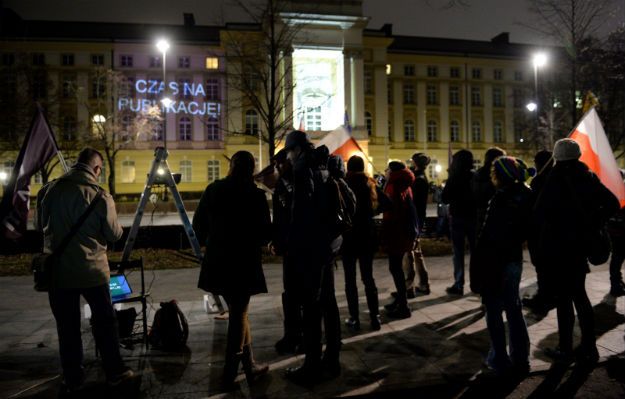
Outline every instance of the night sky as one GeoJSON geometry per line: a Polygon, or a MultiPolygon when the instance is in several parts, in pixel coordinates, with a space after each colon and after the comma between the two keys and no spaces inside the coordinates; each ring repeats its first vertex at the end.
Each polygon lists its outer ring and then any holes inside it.
{"type": "MultiPolygon", "coordinates": [[[[549,41],[523,25],[532,21],[532,16],[528,11],[528,0],[463,0],[469,6],[443,7],[451,0],[364,0],[364,15],[371,17],[369,28],[380,28],[386,22],[393,23],[395,34],[487,40],[504,31],[511,32],[511,41],[545,44],[549,41]]],[[[7,7],[12,8],[26,19],[74,20],[93,21],[161,23],[182,24],[182,12],[190,12],[194,13],[197,24],[212,25],[220,25],[226,22],[241,21],[245,19],[240,10],[233,6],[231,0],[105,0],[0,0],[7,7]]],[[[611,21],[606,21],[607,28],[625,24],[625,0],[614,0],[619,7],[611,21]]]]}

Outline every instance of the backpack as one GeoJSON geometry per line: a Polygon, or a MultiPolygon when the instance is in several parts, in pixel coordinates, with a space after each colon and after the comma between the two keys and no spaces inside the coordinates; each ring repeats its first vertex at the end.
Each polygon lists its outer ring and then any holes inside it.
{"type": "Polygon", "coordinates": [[[150,344],[156,348],[167,350],[175,350],[184,347],[187,341],[189,331],[187,320],[178,305],[176,300],[172,300],[168,302],[161,302],[160,307],[155,314],[153,324],[148,336],[150,344]]]}

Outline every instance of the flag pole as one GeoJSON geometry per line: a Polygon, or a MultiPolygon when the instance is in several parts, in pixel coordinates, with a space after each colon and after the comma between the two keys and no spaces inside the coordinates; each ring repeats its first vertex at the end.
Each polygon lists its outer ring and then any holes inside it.
{"type": "Polygon", "coordinates": [[[64,172],[68,172],[69,168],[64,157],[61,152],[50,124],[45,113],[43,112],[43,108],[38,101],[36,104],[39,111],[44,119],[44,120],[47,125],[50,135],[52,141],[53,141],[59,161],[64,171],[64,172]]]}

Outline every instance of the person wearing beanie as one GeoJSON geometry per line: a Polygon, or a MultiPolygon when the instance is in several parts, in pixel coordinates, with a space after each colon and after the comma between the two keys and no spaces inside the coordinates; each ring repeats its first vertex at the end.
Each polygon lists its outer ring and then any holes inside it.
{"type": "Polygon", "coordinates": [[[393,302],[386,305],[387,315],[392,318],[408,318],[412,315],[407,303],[405,277],[402,266],[402,259],[408,251],[414,250],[418,233],[418,224],[412,194],[411,186],[414,181],[414,175],[402,162],[394,161],[389,163],[387,175],[387,181],[384,191],[391,201],[393,206],[383,213],[382,230],[382,242],[389,258],[389,270],[393,279],[397,294],[393,302]]]}
{"type": "Polygon", "coordinates": [[[345,279],[345,291],[350,317],[344,322],[351,330],[356,331],[360,330],[360,326],[357,278],[357,261],[359,264],[361,279],[365,287],[365,293],[367,304],[369,310],[370,324],[372,330],[380,330],[378,290],[373,275],[373,257],[377,247],[376,228],[374,220],[378,207],[378,196],[376,182],[365,173],[365,163],[361,157],[355,155],[348,159],[346,181],[356,198],[356,208],[352,223],[352,229],[343,234],[343,244],[341,250],[345,279]]]}
{"type": "MultiPolygon", "coordinates": [[[[550,296],[548,292],[541,284],[544,280],[543,275],[546,265],[539,264],[532,255],[534,251],[535,244],[532,235],[528,240],[528,246],[531,260],[536,270],[537,276],[537,290],[534,296],[523,298],[523,305],[528,308],[537,315],[546,315],[549,311],[555,307],[554,299],[550,296]]],[[[532,207],[536,202],[553,166],[553,153],[548,150],[542,150],[537,152],[534,158],[534,163],[537,174],[532,179],[530,183],[530,187],[532,191],[532,207]]]]}
{"type": "Polygon", "coordinates": [[[468,240],[470,252],[473,253],[476,233],[476,206],[472,188],[472,182],[474,177],[473,166],[473,155],[470,151],[462,149],[453,155],[449,171],[449,178],[442,192],[442,199],[444,203],[449,204],[451,238],[453,250],[454,284],[445,290],[450,295],[464,295],[465,265],[464,259],[465,243],[468,240]]]}
{"type": "Polygon", "coordinates": [[[491,161],[491,177],[495,190],[477,238],[475,253],[471,256],[470,277],[472,291],[481,295],[486,311],[486,321],[491,341],[491,345],[487,358],[487,363],[498,375],[513,373],[524,377],[529,371],[529,337],[522,311],[519,289],[523,266],[523,244],[527,237],[531,204],[531,191],[525,183],[530,174],[525,164],[519,159],[508,156],[501,156],[491,161]],[[505,327],[502,314],[504,311],[508,322],[510,354],[507,350],[505,327]]]}
{"type": "MultiPolygon", "coordinates": [[[[406,279],[407,298],[413,298],[417,295],[430,295],[429,277],[424,258],[418,237],[415,249],[406,253],[405,261],[403,265],[406,279]],[[418,274],[419,280],[418,285],[414,286],[415,278],[418,274]]],[[[425,225],[426,210],[429,192],[429,184],[425,174],[427,166],[431,163],[430,157],[423,153],[415,153],[411,158],[413,166],[410,169],[415,176],[415,180],[411,187],[412,191],[414,204],[416,209],[419,231],[422,233],[425,225]]]]}
{"type": "Polygon", "coordinates": [[[599,357],[596,345],[593,308],[588,298],[585,287],[586,274],[590,271],[588,265],[588,233],[599,229],[619,207],[618,200],[579,159],[581,155],[579,145],[573,140],[567,138],[556,141],[553,153],[555,163],[533,208],[532,223],[532,233],[535,244],[532,256],[534,261],[545,266],[542,285],[555,297],[557,312],[559,339],[559,348],[546,350],[546,354],[561,362],[568,363],[576,359],[578,363],[595,364],[599,357]],[[577,313],[581,334],[581,344],[574,352],[573,347],[573,329],[575,318],[574,308],[577,313]]]}

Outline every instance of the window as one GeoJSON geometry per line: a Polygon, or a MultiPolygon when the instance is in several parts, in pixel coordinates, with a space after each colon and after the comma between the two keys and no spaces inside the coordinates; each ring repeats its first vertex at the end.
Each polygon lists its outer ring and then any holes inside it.
{"type": "Polygon", "coordinates": [[[7,176],[5,182],[1,182],[3,183],[8,182],[10,179],[14,169],[15,163],[14,161],[6,161],[2,164],[2,168],[0,168],[0,171],[4,172],[7,176]]]}
{"type": "Polygon", "coordinates": [[[133,97],[135,93],[135,78],[133,77],[124,76],[121,82],[119,89],[119,95],[122,97],[133,97]]]}
{"type": "Polygon", "coordinates": [[[495,69],[493,72],[493,76],[494,80],[503,80],[503,70],[499,69],[495,69]]]}
{"type": "Polygon", "coordinates": [[[205,61],[205,65],[206,69],[218,69],[219,67],[219,59],[216,57],[206,57],[205,61]]]}
{"type": "Polygon", "coordinates": [[[33,53],[32,56],[32,64],[35,66],[41,66],[45,65],[45,55],[42,53],[33,53]]]}
{"type": "Polygon", "coordinates": [[[434,142],[438,141],[438,139],[437,135],[438,129],[437,122],[434,120],[429,120],[427,124],[427,138],[428,142],[434,142]]]}
{"type": "Polygon", "coordinates": [[[501,87],[496,87],[494,88],[493,89],[493,106],[496,107],[502,107],[504,106],[503,99],[503,91],[501,87]]]}
{"type": "Polygon", "coordinates": [[[71,98],[73,96],[76,85],[76,81],[74,76],[68,75],[66,75],[61,78],[63,79],[62,80],[61,97],[65,99],[71,98]]]}
{"type": "Polygon", "coordinates": [[[514,89],[513,90],[513,106],[517,108],[523,107],[523,92],[520,88],[516,88],[514,89]]]}
{"type": "Polygon", "coordinates": [[[61,65],[64,66],[73,66],[74,64],[74,54],[61,54],[61,65]]]}
{"type": "Polygon", "coordinates": [[[163,120],[162,122],[158,122],[154,124],[154,129],[152,133],[151,140],[154,141],[159,141],[163,140],[164,123],[165,123],[163,120]]]}
{"type": "Polygon", "coordinates": [[[427,166],[428,174],[430,180],[434,180],[438,179],[439,175],[439,174],[438,170],[437,172],[438,160],[434,159],[432,159],[430,165],[427,166]]]}
{"type": "Polygon", "coordinates": [[[514,74],[514,80],[517,81],[523,81],[523,73],[520,71],[515,71],[514,74]]]}
{"type": "Polygon", "coordinates": [[[121,173],[121,179],[122,183],[134,183],[135,181],[136,175],[135,162],[131,160],[125,160],[122,162],[121,173]]]}
{"type": "Polygon", "coordinates": [[[207,141],[219,141],[220,139],[219,128],[219,122],[217,118],[213,117],[209,117],[206,125],[207,127],[207,141]]]}
{"type": "Polygon", "coordinates": [[[43,184],[43,177],[41,172],[36,172],[34,176],[34,183],[37,184],[43,184]]]}
{"type": "MultiPolygon", "coordinates": [[[[259,131],[259,118],[258,113],[254,110],[248,110],[245,114],[245,134],[250,135],[258,135],[259,131]]],[[[307,130],[308,128],[308,111],[306,112],[307,122],[307,130]]],[[[308,130],[313,130],[312,128],[308,130]]],[[[320,111],[320,106],[319,109],[320,111]]],[[[320,119],[320,114],[319,117],[320,119]]]]}
{"type": "Polygon", "coordinates": [[[104,64],[104,55],[100,54],[94,54],[92,55],[91,56],[91,61],[92,65],[97,66],[103,66],[104,64]]]}
{"type": "Polygon", "coordinates": [[[369,136],[373,135],[372,134],[372,116],[370,112],[365,112],[365,124],[368,135],[369,136]]]}
{"type": "Polygon", "coordinates": [[[474,159],[473,162],[473,170],[476,170],[480,168],[481,166],[481,160],[479,159],[474,159]]]}
{"type": "Polygon", "coordinates": [[[403,99],[404,104],[415,104],[415,93],[413,84],[409,83],[405,83],[403,86],[403,99]]]}
{"type": "Polygon", "coordinates": [[[503,123],[500,121],[495,121],[493,129],[493,141],[496,143],[502,143],[504,142],[503,131],[503,123]]]}
{"type": "Polygon", "coordinates": [[[472,124],[472,141],[475,142],[481,142],[482,140],[481,123],[478,121],[474,121],[472,124]]]}
{"type": "Polygon", "coordinates": [[[438,67],[436,66],[428,66],[427,69],[427,76],[430,77],[437,77],[438,75],[438,67]]]}
{"type": "Polygon", "coordinates": [[[449,101],[450,105],[455,106],[457,106],[461,105],[460,98],[460,90],[459,86],[450,86],[449,89],[449,101]]]}
{"type": "Polygon", "coordinates": [[[414,120],[405,120],[404,123],[404,140],[409,142],[413,142],[416,141],[414,120]]]}
{"type": "Polygon", "coordinates": [[[365,94],[373,94],[373,73],[371,69],[370,68],[366,68],[364,72],[364,86],[365,94]]]}
{"type": "Polygon", "coordinates": [[[218,79],[208,79],[206,82],[206,99],[209,100],[215,100],[215,101],[220,99],[220,84],[218,79]]]}
{"type": "Polygon", "coordinates": [[[415,66],[413,65],[404,65],[404,76],[414,76],[415,74],[415,66]]]}
{"type": "Polygon", "coordinates": [[[208,182],[212,182],[218,179],[219,179],[220,173],[220,164],[218,160],[208,160],[207,163],[207,174],[208,182]]]}
{"type": "Polygon", "coordinates": [[[482,75],[482,70],[479,68],[473,68],[472,71],[472,78],[475,79],[481,79],[482,75]]]}
{"type": "Polygon", "coordinates": [[[460,78],[460,68],[456,67],[451,67],[450,70],[450,77],[453,78],[460,78]]]}
{"type": "Polygon", "coordinates": [[[317,131],[321,130],[321,106],[315,107],[307,108],[306,113],[305,124],[306,130],[313,131],[317,131]]]}
{"type": "Polygon", "coordinates": [[[1,59],[2,65],[5,66],[11,66],[15,64],[15,55],[11,53],[3,53],[1,59]]]}
{"type": "Polygon", "coordinates": [[[178,126],[179,128],[179,140],[182,141],[191,141],[192,139],[192,125],[190,117],[180,117],[178,126]]]}
{"type": "Polygon", "coordinates": [[[427,85],[427,104],[430,105],[437,105],[438,103],[438,98],[437,91],[438,93],[437,86],[435,85],[427,85]]]}
{"type": "Polygon", "coordinates": [[[453,119],[450,123],[450,141],[453,142],[459,142],[460,140],[460,125],[458,121],[453,119]]]}
{"type": "Polygon", "coordinates": [[[76,121],[75,117],[66,115],[62,119],[62,137],[64,141],[71,141],[75,139],[76,127],[76,121]]]}
{"type": "MultiPolygon", "coordinates": [[[[148,90],[145,94],[146,98],[152,100],[160,100],[161,96],[160,97],[159,91],[162,86],[162,75],[159,79],[159,77],[148,77],[147,80],[150,81],[154,81],[156,90],[148,90]]],[[[136,88],[133,88],[133,92],[134,90],[136,88]]]]}
{"type": "Polygon", "coordinates": [[[181,68],[190,68],[190,57],[188,56],[181,56],[179,57],[178,58],[178,67],[181,68]]]}
{"type": "Polygon", "coordinates": [[[98,98],[104,98],[106,95],[106,84],[105,77],[103,76],[97,76],[92,78],[91,85],[91,98],[97,99],[98,98]]]}
{"type": "Polygon", "coordinates": [[[34,100],[46,98],[47,96],[47,77],[45,73],[38,73],[33,76],[32,85],[32,95],[34,100]]]}
{"type": "Polygon", "coordinates": [[[482,88],[473,86],[472,88],[471,86],[471,105],[474,106],[480,106],[482,105],[481,100],[481,89],[482,88]]]}
{"type": "Polygon", "coordinates": [[[149,59],[149,67],[152,68],[161,68],[162,66],[162,58],[159,56],[151,56],[149,59]]]}
{"type": "Polygon", "coordinates": [[[180,79],[178,82],[179,88],[178,98],[188,99],[192,99],[193,97],[191,79],[185,78],[184,79],[180,79]]]}
{"type": "Polygon", "coordinates": [[[133,56],[131,55],[121,55],[120,58],[120,66],[123,67],[133,67],[133,56]]]}
{"type": "Polygon", "coordinates": [[[192,161],[188,160],[181,160],[179,166],[180,164],[179,169],[181,176],[181,182],[191,182],[192,180],[192,161]]]}

